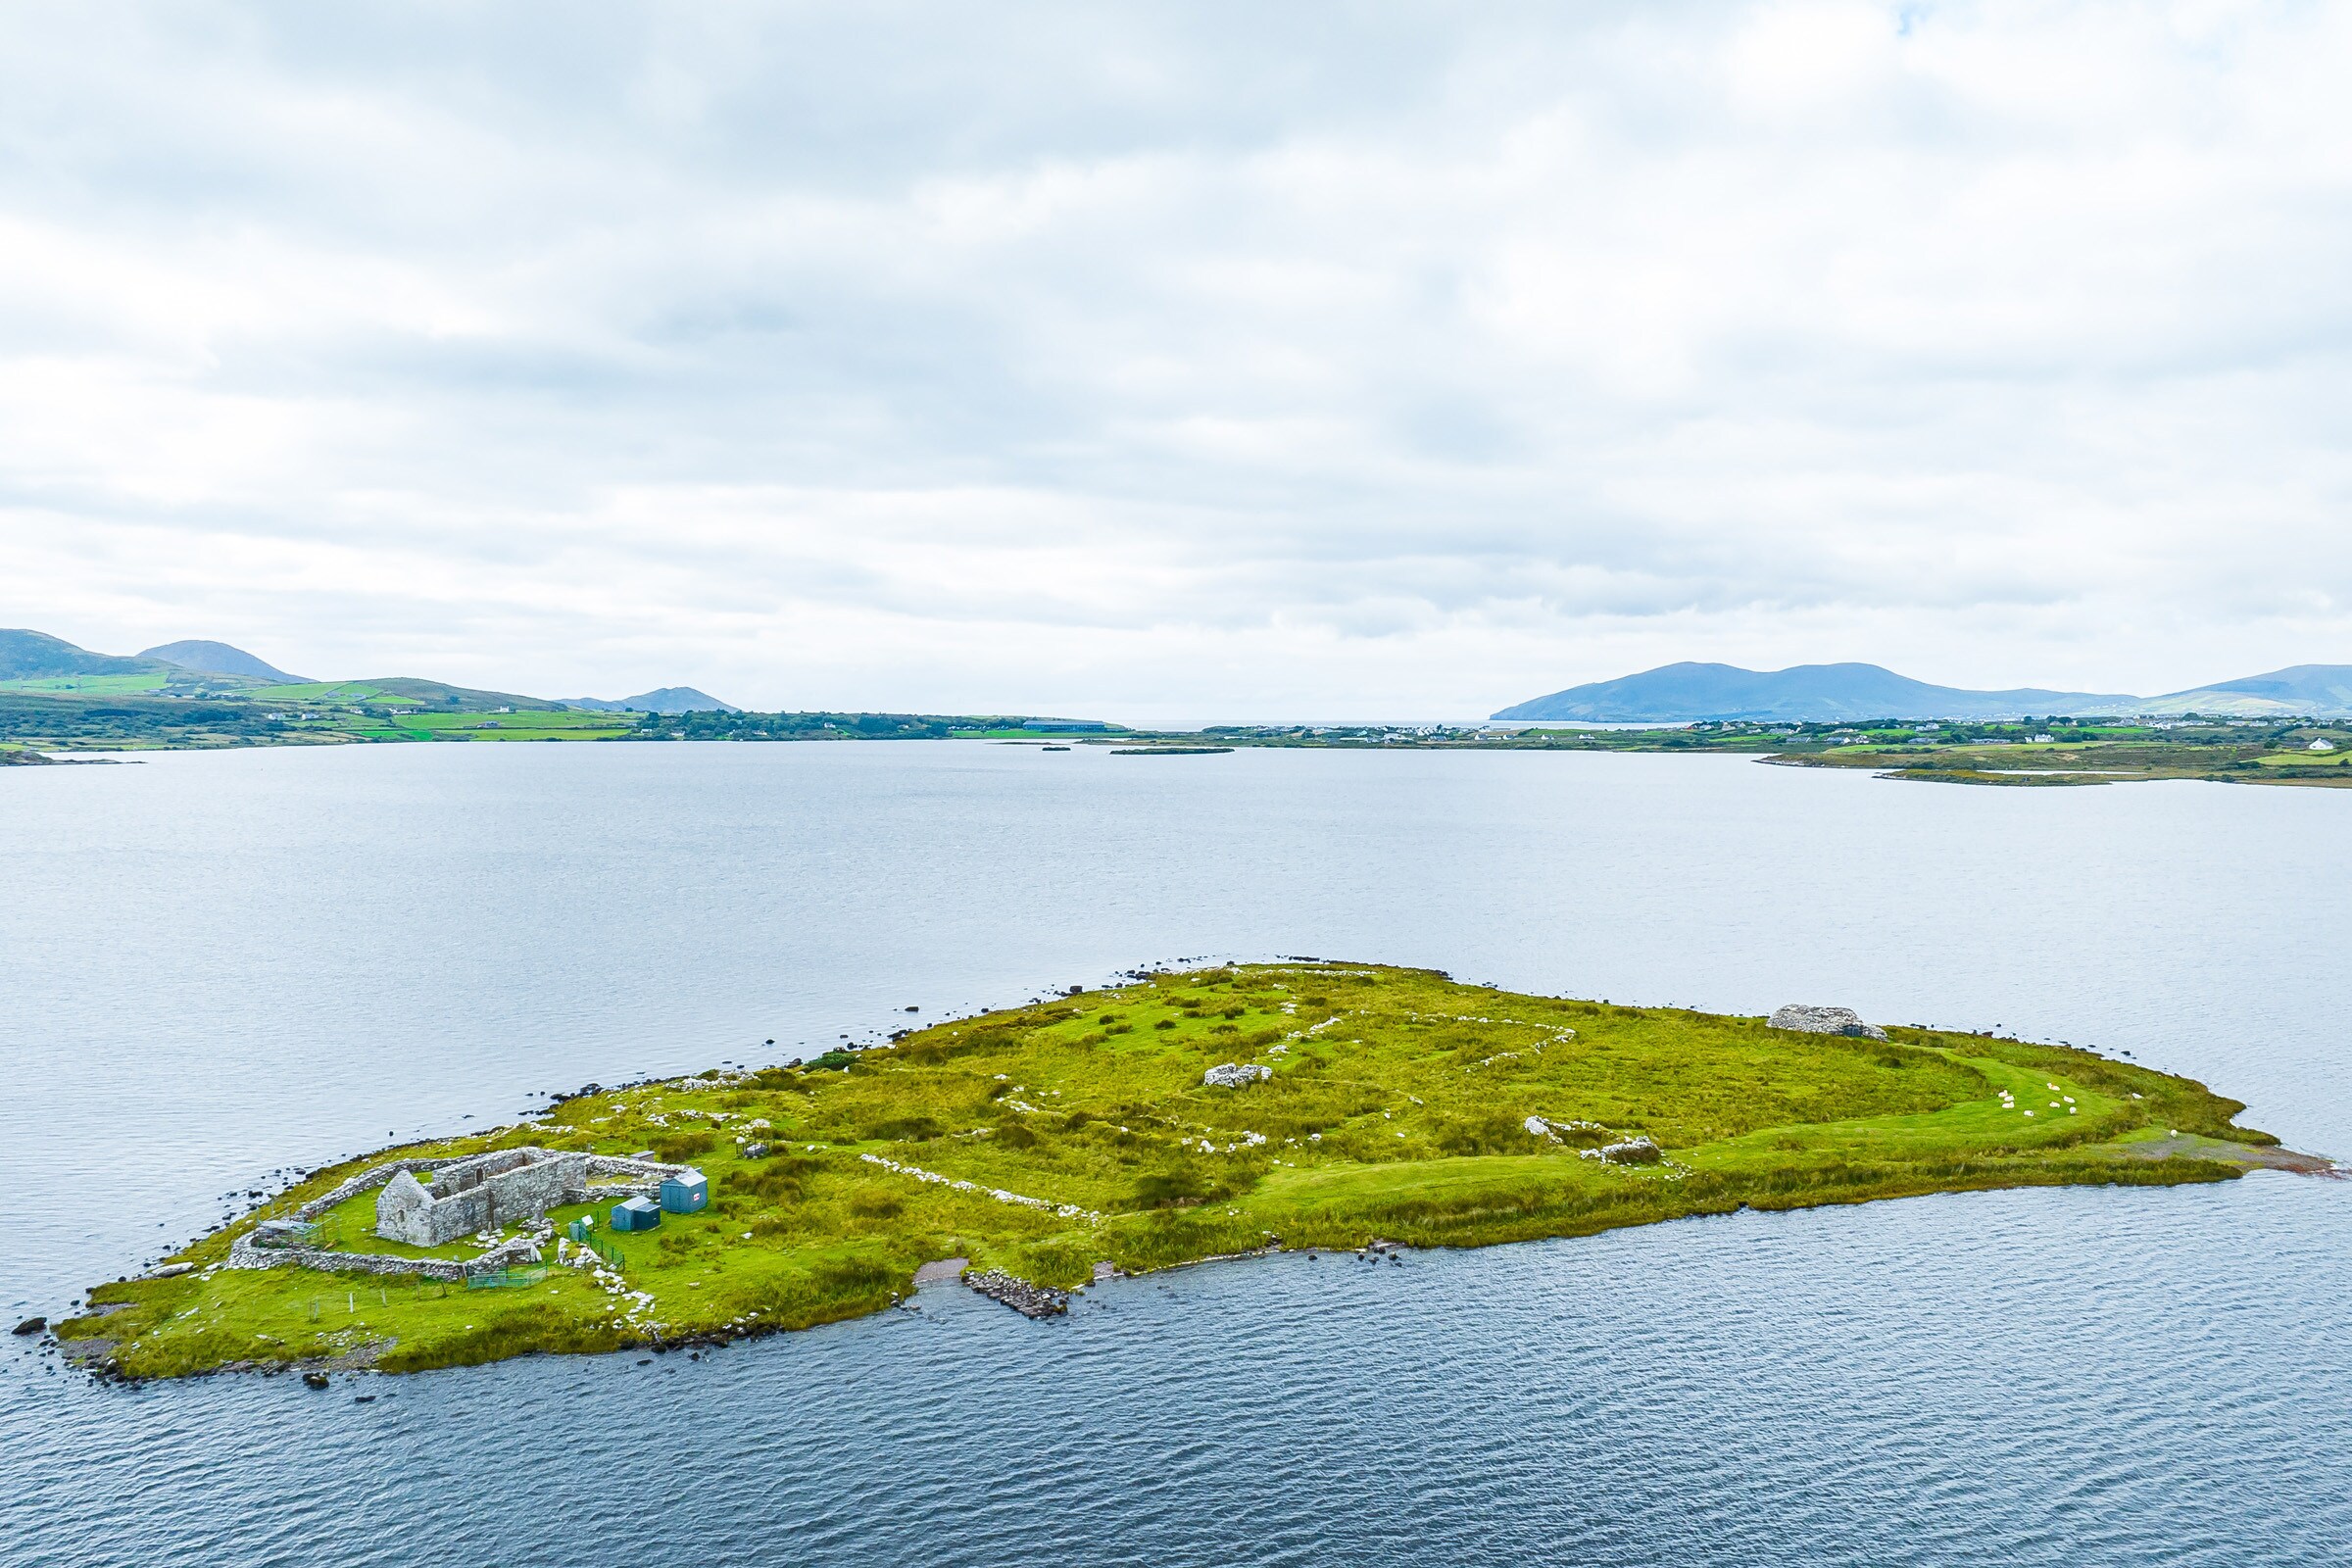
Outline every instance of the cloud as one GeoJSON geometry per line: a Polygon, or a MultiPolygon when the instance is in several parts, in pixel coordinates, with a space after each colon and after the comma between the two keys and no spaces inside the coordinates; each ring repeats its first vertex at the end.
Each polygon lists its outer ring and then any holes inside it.
{"type": "Polygon", "coordinates": [[[2156,691],[2291,662],[2352,658],[2352,531],[2343,528],[2352,217],[2352,18],[2325,6],[1858,4],[1422,8],[757,6],[90,6],[16,15],[0,77],[0,617],[117,649],[191,634],[252,643],[285,666],[576,693],[687,681],[759,706],[1056,709],[1146,716],[1452,715],[1673,658],[1881,660],[1935,680],[2156,691]]]}

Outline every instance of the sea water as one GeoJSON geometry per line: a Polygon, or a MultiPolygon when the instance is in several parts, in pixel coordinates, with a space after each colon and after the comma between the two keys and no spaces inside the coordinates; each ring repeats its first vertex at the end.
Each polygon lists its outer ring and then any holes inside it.
{"type": "MultiPolygon", "coordinates": [[[[2343,986],[2352,795],[2180,783],[2061,790],[1937,788],[1718,758],[1306,751],[1151,759],[972,743],[365,747],[167,755],[121,765],[0,771],[0,1305],[46,1313],[209,1227],[269,1177],[420,1133],[497,1124],[580,1084],[788,1056],[1164,961],[1303,955],[1429,965],[1519,989],[1760,1013],[1789,1000],[1854,1005],[1870,1017],[2068,1040],[2211,1082],[2294,1147],[2352,1154],[2352,1067],[2343,986]]],[[[548,1357],[309,1391],[290,1378],[219,1377],[132,1390],[93,1386],[20,1340],[0,1355],[0,1559],[32,1563],[955,1563],[1053,1556],[1092,1562],[2337,1563],[2352,1534],[2352,1184],[2266,1173],[2212,1188],[2000,1192],[1721,1218],[1371,1265],[1326,1254],[1206,1266],[1097,1288],[1062,1321],[1036,1325],[950,1286],[877,1318],[684,1356],[548,1357]]]]}

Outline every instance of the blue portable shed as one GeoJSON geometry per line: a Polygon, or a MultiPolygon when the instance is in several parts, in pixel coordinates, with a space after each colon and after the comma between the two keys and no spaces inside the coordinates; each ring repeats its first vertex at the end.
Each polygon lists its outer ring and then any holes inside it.
{"type": "Polygon", "coordinates": [[[708,1180],[702,1172],[693,1168],[685,1168],[676,1175],[664,1178],[661,1186],[661,1207],[670,1213],[690,1213],[707,1208],[709,1198],[708,1180]]]}
{"type": "Polygon", "coordinates": [[[631,1198],[613,1205],[610,1215],[611,1228],[617,1233],[650,1230],[660,1225],[662,1209],[653,1200],[642,1196],[631,1198]]]}

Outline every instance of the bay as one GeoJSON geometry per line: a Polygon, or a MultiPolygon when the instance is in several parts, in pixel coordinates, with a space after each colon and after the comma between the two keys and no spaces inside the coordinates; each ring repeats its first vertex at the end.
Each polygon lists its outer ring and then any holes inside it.
{"type": "MultiPolygon", "coordinates": [[[[402,1136],[508,1121],[549,1090],[772,1057],[1107,978],[1136,963],[1294,954],[1422,964],[1519,989],[1755,1012],[1794,1000],[2125,1052],[2250,1102],[2245,1120],[2320,1152],[2352,1152],[2352,1077],[2340,1018],[2351,845],[2338,793],[2181,784],[2072,790],[1942,789],[1712,758],[1252,751],[1149,759],[970,743],[783,745],[373,747],[155,756],[130,764],[0,773],[0,1301],[43,1312],[216,1222],[228,1193],[402,1136]]],[[[2325,1562],[2352,1536],[2352,1184],[2264,1174],[2215,1189],[1987,1194],[1724,1219],[1372,1266],[1297,1256],[1111,1285],[1063,1324],[1035,1326],[952,1289],[879,1319],[683,1357],[546,1358],[310,1392],[289,1380],[220,1378],[131,1392],[91,1387],[16,1341],[0,1362],[0,1528],[25,1562],[942,1562],[1052,1552],[1102,1561],[2325,1562]]]]}

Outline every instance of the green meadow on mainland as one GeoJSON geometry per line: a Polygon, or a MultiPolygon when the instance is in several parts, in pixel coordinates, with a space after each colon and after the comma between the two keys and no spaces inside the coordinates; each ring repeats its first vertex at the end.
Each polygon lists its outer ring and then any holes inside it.
{"type": "MultiPolygon", "coordinates": [[[[1050,1287],[1080,1287],[1102,1261],[1134,1273],[1264,1249],[1340,1250],[1385,1239],[1418,1247],[1476,1246],[1709,1214],[2028,1184],[2149,1185],[2226,1180],[2258,1163],[2292,1163],[2269,1136],[2231,1125],[2242,1106],[2192,1082],[2074,1049],[1920,1028],[1888,1028],[1888,1041],[1775,1030],[1760,1019],[1512,994],[1410,968],[1300,962],[1151,974],[1119,987],[909,1031],[886,1046],[754,1071],[725,1071],[583,1095],[528,1124],[397,1152],[461,1153],[528,1144],[695,1162],[710,1178],[710,1207],[630,1236],[598,1231],[612,1261],[497,1290],[306,1268],[218,1269],[242,1230],[322,1194],[394,1151],[323,1170],[176,1256],[194,1272],[97,1287],[89,1313],[58,1327],[77,1358],[135,1377],[324,1362],[398,1370],[795,1328],[880,1310],[908,1290],[918,1264],[957,1256],[1050,1287]],[[1225,1063],[1265,1069],[1238,1088],[1203,1081],[1225,1063]]],[[[416,1250],[373,1237],[370,1193],[328,1217],[332,1247],[370,1253],[416,1250]]],[[[558,1226],[602,1212],[582,1204],[554,1213],[558,1226]]]]}

